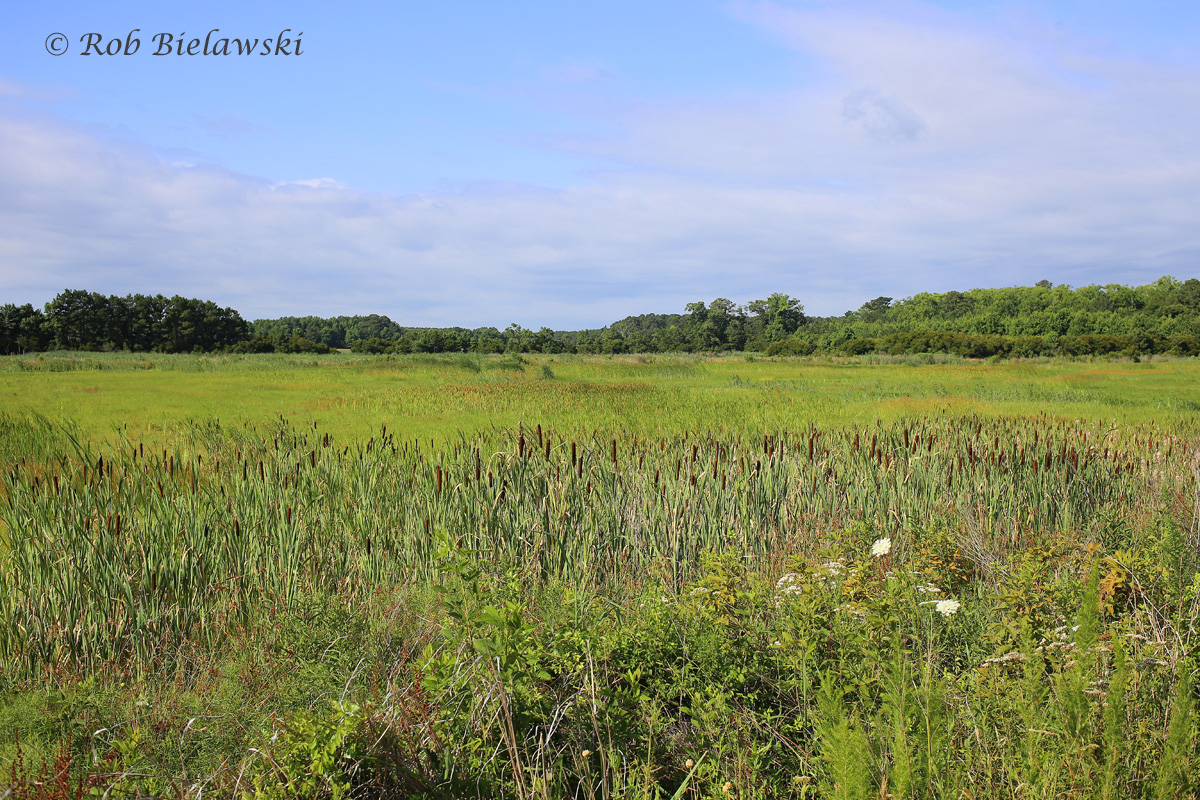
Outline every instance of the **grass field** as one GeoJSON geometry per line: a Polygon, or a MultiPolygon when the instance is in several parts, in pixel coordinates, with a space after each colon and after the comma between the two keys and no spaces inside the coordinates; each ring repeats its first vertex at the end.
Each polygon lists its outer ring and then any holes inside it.
{"type": "Polygon", "coordinates": [[[260,424],[282,417],[348,438],[366,438],[386,424],[408,437],[449,441],[461,435],[531,423],[574,433],[597,430],[646,435],[691,431],[752,433],[817,425],[863,424],[939,412],[997,417],[1044,413],[1062,419],[1118,419],[1121,423],[1170,422],[1194,418],[1200,411],[1200,362],[1171,359],[1154,363],[1017,362],[997,364],[968,363],[951,357],[932,357],[949,363],[921,364],[920,358],[802,362],[682,356],[582,357],[527,357],[527,363],[468,355],[412,357],[304,356],[179,356],[76,354],[4,358],[0,363],[0,398],[9,412],[25,409],[76,422],[89,438],[112,441],[118,427],[134,438],[161,441],[182,421],[219,419],[226,425],[260,424]]]}
{"type": "Polygon", "coordinates": [[[0,360],[0,777],[18,797],[130,796],[193,797],[1195,797],[1200,790],[1197,617],[1200,600],[1200,364],[1193,361],[976,363],[919,357],[865,361],[775,361],[740,357],[234,357],[77,354],[0,360]]]}

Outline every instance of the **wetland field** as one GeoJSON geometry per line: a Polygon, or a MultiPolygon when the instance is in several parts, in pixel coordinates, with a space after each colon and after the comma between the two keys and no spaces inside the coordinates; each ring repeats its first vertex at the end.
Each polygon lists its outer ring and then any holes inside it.
{"type": "Polygon", "coordinates": [[[1171,798],[1200,796],[1200,421],[1200,360],[970,361],[948,355],[774,360],[749,356],[563,356],[155,355],[80,353],[0,358],[0,798],[148,797],[377,798],[1171,798]]]}

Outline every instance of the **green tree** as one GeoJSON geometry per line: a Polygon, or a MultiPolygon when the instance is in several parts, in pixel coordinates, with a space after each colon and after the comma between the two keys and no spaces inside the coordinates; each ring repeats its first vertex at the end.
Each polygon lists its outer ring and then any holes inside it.
{"type": "Polygon", "coordinates": [[[20,305],[6,304],[0,307],[0,354],[6,355],[45,350],[50,337],[45,329],[45,318],[41,311],[28,304],[20,305]]]}
{"type": "Polygon", "coordinates": [[[52,338],[52,347],[62,350],[101,350],[109,340],[110,305],[107,296],[83,290],[66,290],[58,295],[46,306],[45,313],[46,327],[52,338]]]}

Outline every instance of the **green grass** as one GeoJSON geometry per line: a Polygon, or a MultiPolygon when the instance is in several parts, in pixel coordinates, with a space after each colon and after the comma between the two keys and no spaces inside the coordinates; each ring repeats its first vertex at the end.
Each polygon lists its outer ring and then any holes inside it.
{"type": "Polygon", "coordinates": [[[1200,433],[1195,420],[1197,364],[1188,361],[976,364],[905,359],[827,362],[700,358],[408,358],[71,355],[0,361],[0,716],[0,780],[22,797],[75,797],[74,790],[171,797],[882,797],[1196,797],[1200,766],[1194,693],[1200,604],[1200,433]],[[950,598],[962,607],[945,618],[930,604],[950,598]]]}
{"type": "Polygon", "coordinates": [[[27,409],[76,424],[88,439],[113,441],[118,428],[134,438],[164,441],[179,422],[218,419],[227,427],[265,424],[281,416],[299,424],[312,423],[342,439],[365,438],[385,424],[407,437],[444,442],[483,431],[537,423],[576,435],[595,430],[643,435],[697,431],[752,433],[820,425],[862,424],[941,412],[997,417],[1045,413],[1060,419],[1117,419],[1121,424],[1155,421],[1165,424],[1194,418],[1200,406],[1200,364],[1186,360],[1145,363],[1016,362],[1003,364],[931,364],[800,361],[747,360],[740,357],[531,357],[521,371],[500,368],[502,357],[450,356],[364,357],[350,356],[180,356],[79,354],[60,356],[8,358],[0,363],[0,399],[9,412],[27,409]],[[542,365],[551,368],[553,379],[543,378],[542,365]]]}

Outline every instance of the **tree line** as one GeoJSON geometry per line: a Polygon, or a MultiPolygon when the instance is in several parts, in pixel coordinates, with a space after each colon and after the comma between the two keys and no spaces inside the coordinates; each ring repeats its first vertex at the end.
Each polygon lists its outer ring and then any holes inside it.
{"type": "Polygon", "coordinates": [[[249,337],[249,324],[233,308],[222,308],[212,302],[178,296],[147,295],[109,296],[82,290],[68,290],[59,294],[42,309],[9,303],[0,306],[0,353],[7,354],[53,350],[158,352],[209,352],[231,347],[249,337]]]}
{"type": "Polygon", "coordinates": [[[808,317],[800,300],[781,292],[741,305],[725,298],[688,303],[682,313],[632,315],[602,328],[574,331],[530,330],[514,324],[505,329],[404,327],[382,315],[261,319],[248,323],[234,310],[206,301],[157,295],[106,296],[79,290],[62,292],[41,311],[29,305],[0,305],[0,354],[50,350],[116,350],[174,352],[329,352],[345,348],[358,353],[522,352],[545,353],[764,352],[769,355],[951,353],[972,358],[1055,355],[1157,354],[1200,355],[1200,280],[1165,277],[1145,286],[1108,285],[1073,288],[1041,281],[1034,286],[918,294],[898,301],[880,296],[838,317],[808,317]]]}

